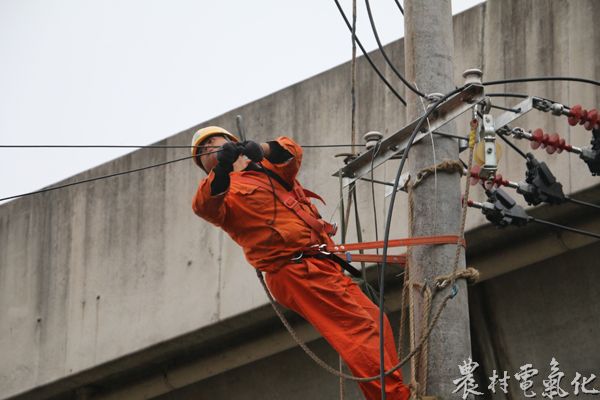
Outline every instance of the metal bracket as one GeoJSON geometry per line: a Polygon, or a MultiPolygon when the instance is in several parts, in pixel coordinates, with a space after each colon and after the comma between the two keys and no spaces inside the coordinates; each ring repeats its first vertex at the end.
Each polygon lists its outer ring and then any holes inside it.
{"type": "Polygon", "coordinates": [[[532,96],[527,98],[513,108],[519,111],[517,112],[511,112],[513,111],[506,112],[495,118],[496,127],[501,128],[509,124],[516,119],[521,117],[528,112],[535,108],[536,109],[545,112],[551,112],[555,115],[568,115],[568,110],[562,105],[547,99],[532,96]]]}
{"type": "MultiPolygon", "coordinates": [[[[404,127],[397,132],[381,141],[381,145],[374,159],[373,160],[374,149],[370,149],[341,169],[341,175],[355,181],[359,179],[370,171],[371,165],[375,168],[403,151],[407,145],[411,134],[417,125],[419,118],[404,127]]],[[[432,113],[429,119],[429,126],[432,132],[459,116],[473,107],[484,98],[484,91],[482,85],[474,84],[467,86],[460,92],[452,96],[440,104],[436,111],[432,113]]],[[[414,144],[424,137],[429,134],[428,128],[428,124],[423,124],[421,130],[415,137],[414,144]]],[[[332,175],[339,176],[339,171],[332,175]]]]}
{"type": "Polygon", "coordinates": [[[496,137],[494,119],[491,114],[484,114],[482,120],[480,135],[480,140],[483,140],[484,144],[484,164],[481,169],[480,176],[487,179],[491,176],[494,176],[497,170],[496,137]]]}
{"type": "MultiPolygon", "coordinates": [[[[407,185],[410,181],[411,177],[409,173],[405,173],[400,176],[399,183],[397,190],[398,191],[402,191],[407,192],[407,185]]],[[[391,186],[386,186],[385,189],[385,198],[389,197],[393,192],[393,186],[392,188],[394,181],[390,182],[391,186]]]]}

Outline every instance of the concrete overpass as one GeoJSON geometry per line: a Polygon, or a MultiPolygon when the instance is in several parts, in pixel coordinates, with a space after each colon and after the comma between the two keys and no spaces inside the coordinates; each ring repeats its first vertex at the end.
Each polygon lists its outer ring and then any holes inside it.
{"type": "MultiPolygon", "coordinates": [[[[272,312],[251,267],[246,264],[239,248],[218,230],[192,215],[191,199],[202,174],[191,162],[185,162],[14,200],[0,207],[0,399],[274,399],[337,398],[338,381],[315,366],[295,345],[272,312]]],[[[531,363],[541,371],[535,388],[539,396],[553,356],[561,363],[567,391],[575,373],[600,375],[600,357],[596,341],[600,328],[597,317],[600,307],[598,240],[537,226],[499,230],[490,226],[476,210],[469,211],[467,264],[482,270],[483,281],[470,289],[473,358],[481,364],[479,381],[483,387],[494,369],[514,375],[522,364],[531,363]]],[[[577,76],[600,80],[600,33],[594,28],[600,9],[594,0],[491,0],[454,17],[456,83],[462,84],[461,71],[473,67],[483,68],[485,80],[542,75],[577,76]]],[[[305,145],[350,141],[349,62],[172,136],[158,144],[187,145],[195,128],[212,123],[235,130],[235,115],[243,114],[249,136],[259,141],[285,134],[305,145]]],[[[403,109],[361,58],[358,62],[358,132],[378,130],[388,135],[406,124],[403,109]]],[[[569,195],[584,200],[600,203],[600,180],[590,175],[585,164],[574,155],[549,156],[536,151],[537,158],[546,161],[569,195]]],[[[325,196],[329,204],[322,215],[332,215],[339,195],[336,178],[329,176],[342,165],[330,149],[307,149],[300,181],[325,196]]],[[[493,87],[487,90],[530,93],[572,105],[598,106],[599,88],[576,83],[548,82],[493,87]]],[[[66,183],[186,156],[185,149],[149,150],[145,148],[72,177],[66,183]]],[[[532,209],[531,215],[600,233],[600,212],[570,204],[532,209]]],[[[560,132],[575,146],[587,146],[591,135],[580,127],[570,128],[565,119],[533,112],[518,121],[520,126],[560,132]]],[[[291,316],[302,337],[324,358],[335,366],[338,357],[302,319],[291,316]]],[[[374,239],[369,185],[361,181],[358,194],[365,238],[374,239]]],[[[524,164],[518,155],[506,148],[499,166],[503,175],[515,181],[524,179],[524,164]]],[[[395,271],[391,270],[387,304],[393,320],[397,318],[400,294],[395,271]]],[[[406,202],[402,197],[396,209],[393,237],[406,236],[406,202]]],[[[399,66],[403,65],[403,43],[400,39],[385,48],[399,66]]],[[[392,162],[375,171],[376,179],[391,180],[397,166],[392,162]]],[[[511,397],[488,395],[495,399],[519,398],[521,392],[514,378],[510,381],[511,397]]],[[[386,204],[383,187],[376,187],[379,212],[386,204]]],[[[347,383],[346,398],[361,398],[355,386],[347,383]]],[[[386,77],[401,89],[401,83],[384,67],[386,77]]],[[[466,115],[456,125],[468,131],[466,115]]],[[[473,198],[483,200],[483,191],[474,189],[473,198]]],[[[372,54],[379,66],[384,64],[380,55],[372,54]]],[[[458,366],[448,365],[459,376],[458,366]]],[[[525,150],[529,143],[516,143],[525,150]]]]}

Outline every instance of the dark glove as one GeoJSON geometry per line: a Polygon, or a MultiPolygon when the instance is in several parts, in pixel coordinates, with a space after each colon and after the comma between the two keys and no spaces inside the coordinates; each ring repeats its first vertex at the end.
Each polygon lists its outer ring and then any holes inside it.
{"type": "Polygon", "coordinates": [[[225,167],[231,167],[232,165],[237,159],[242,152],[242,150],[236,143],[232,142],[228,142],[221,146],[220,150],[217,154],[217,159],[218,163],[225,167]]]}
{"type": "Polygon", "coordinates": [[[249,159],[254,162],[258,162],[262,161],[264,157],[264,153],[261,145],[253,141],[247,140],[238,145],[242,148],[242,153],[249,159]]]}

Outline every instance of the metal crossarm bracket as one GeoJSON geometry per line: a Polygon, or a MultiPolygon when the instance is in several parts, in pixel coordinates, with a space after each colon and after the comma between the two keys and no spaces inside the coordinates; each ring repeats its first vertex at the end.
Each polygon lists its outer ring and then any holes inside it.
{"type": "Polygon", "coordinates": [[[560,104],[547,99],[532,96],[527,98],[512,108],[519,111],[517,112],[511,112],[513,111],[506,112],[495,118],[495,126],[499,129],[509,124],[516,119],[521,117],[525,114],[533,109],[536,109],[545,112],[551,112],[555,115],[566,115],[564,110],[564,106],[560,104]]]}
{"type": "MultiPolygon", "coordinates": [[[[372,166],[375,168],[391,158],[401,153],[407,145],[409,137],[418,123],[417,119],[397,132],[381,141],[381,145],[372,163],[374,148],[373,148],[362,154],[341,169],[342,176],[350,179],[349,183],[358,180],[370,171],[372,166]]],[[[415,138],[415,143],[422,139],[429,132],[428,128],[434,131],[473,107],[484,98],[484,91],[483,86],[477,84],[473,84],[466,87],[460,92],[452,96],[440,104],[435,112],[433,112],[429,119],[429,125],[425,124],[415,138]]],[[[339,176],[340,170],[333,175],[339,176]]]]}

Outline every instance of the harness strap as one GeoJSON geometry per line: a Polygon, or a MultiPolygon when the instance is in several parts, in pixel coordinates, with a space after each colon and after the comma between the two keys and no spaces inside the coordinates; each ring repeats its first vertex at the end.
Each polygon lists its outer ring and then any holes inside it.
{"type": "MultiPolygon", "coordinates": [[[[353,254],[348,252],[344,254],[347,262],[362,262],[383,263],[383,255],[373,254],[353,254]]],[[[386,260],[389,263],[402,265],[406,265],[406,254],[402,254],[400,255],[387,255],[386,260]]]]}
{"type": "MultiPolygon", "coordinates": [[[[294,189],[290,192],[283,192],[285,191],[270,186],[260,180],[250,176],[242,176],[243,181],[254,184],[273,193],[278,198],[281,203],[291,210],[306,224],[312,229],[319,234],[324,232],[330,236],[334,235],[337,229],[334,225],[330,224],[323,220],[312,215],[301,207],[300,203],[301,201],[309,203],[304,196],[304,198],[297,199],[292,193],[294,193],[298,196],[302,196],[299,193],[303,188],[295,181],[294,189]]],[[[306,194],[311,197],[320,198],[319,196],[309,191],[304,190],[302,195],[306,194]]]]}
{"type": "MultiPolygon", "coordinates": [[[[456,235],[443,235],[439,236],[427,236],[407,238],[388,240],[388,247],[397,247],[421,245],[453,244],[460,243],[463,247],[467,246],[465,240],[456,235]]],[[[340,245],[326,246],[322,249],[329,252],[341,253],[349,251],[357,250],[376,249],[384,247],[384,241],[373,241],[371,242],[366,242],[346,244],[340,245]]]]}
{"type": "MultiPolygon", "coordinates": [[[[324,244],[303,249],[301,254],[305,256],[313,256],[317,254],[333,255],[346,263],[355,262],[368,262],[383,263],[383,255],[373,254],[356,254],[350,253],[350,251],[357,250],[378,249],[383,247],[384,241],[374,241],[372,242],[367,242],[328,246],[324,244]],[[340,253],[340,256],[335,255],[340,253]],[[346,258],[343,261],[342,257],[346,258]]],[[[428,236],[398,239],[388,240],[388,247],[397,247],[421,245],[454,244],[459,243],[463,246],[466,246],[464,239],[454,235],[443,235],[441,236],[428,236]]],[[[406,253],[399,255],[386,255],[386,261],[395,264],[406,265],[406,253]]]]}
{"type": "Polygon", "coordinates": [[[322,197],[321,197],[317,194],[307,189],[303,188],[302,187],[305,196],[308,197],[314,198],[320,201],[325,205],[326,204],[322,197]]]}

